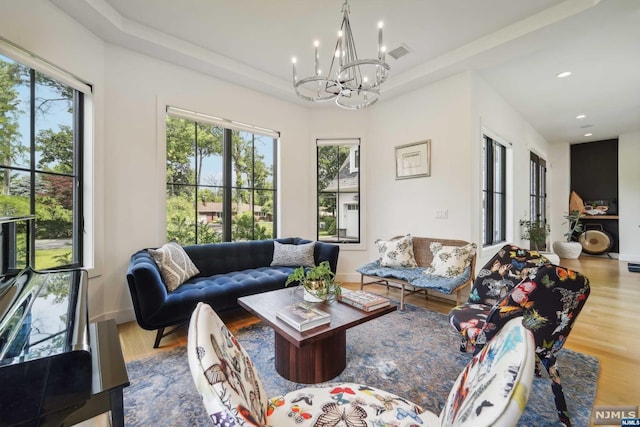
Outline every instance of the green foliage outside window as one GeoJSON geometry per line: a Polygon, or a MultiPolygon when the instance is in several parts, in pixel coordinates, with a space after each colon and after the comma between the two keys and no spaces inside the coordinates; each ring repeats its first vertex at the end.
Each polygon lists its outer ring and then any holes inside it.
{"type": "Polygon", "coordinates": [[[39,269],[67,266],[74,262],[72,248],[77,242],[72,242],[74,225],[74,209],[81,209],[76,204],[74,192],[79,178],[75,176],[74,163],[75,144],[72,126],[75,114],[74,92],[72,88],[12,60],[0,55],[0,177],[3,183],[0,198],[0,216],[9,216],[34,214],[36,219],[35,238],[35,267],[39,269]],[[30,114],[30,91],[35,95],[35,131],[28,125],[30,114]],[[35,154],[36,164],[31,164],[30,155],[32,148],[35,154]],[[31,134],[35,134],[33,148],[30,143],[31,134]],[[32,213],[31,199],[36,209],[32,213]],[[32,184],[36,191],[31,193],[32,184]],[[46,241],[46,249],[42,243],[46,241]]]}
{"type": "Polygon", "coordinates": [[[272,138],[239,131],[229,132],[222,128],[168,115],[166,124],[167,162],[167,202],[166,206],[167,238],[183,244],[209,243],[223,241],[225,228],[233,240],[259,240],[273,237],[274,188],[273,161],[266,158],[272,157],[275,142],[272,138]],[[231,182],[224,182],[225,155],[231,162],[231,182]],[[225,192],[231,192],[231,205],[225,207],[225,192]],[[230,213],[231,220],[229,224],[224,224],[225,213],[230,213]],[[231,140],[226,144],[231,148],[224,150],[225,140],[230,134],[231,140]]]}

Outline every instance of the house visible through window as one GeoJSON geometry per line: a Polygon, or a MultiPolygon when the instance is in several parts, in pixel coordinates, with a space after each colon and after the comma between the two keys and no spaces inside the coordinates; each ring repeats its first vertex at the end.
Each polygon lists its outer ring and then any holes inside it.
{"type": "Polygon", "coordinates": [[[483,204],[482,208],[483,216],[483,246],[489,246],[507,241],[506,240],[506,184],[507,162],[506,154],[507,150],[505,146],[490,137],[483,135],[483,168],[482,172],[483,176],[482,197],[483,204]]]}
{"type": "MultiPolygon", "coordinates": [[[[33,215],[35,219],[35,233],[31,233],[31,242],[22,239],[15,251],[27,251],[27,245],[32,249],[28,262],[36,269],[46,269],[83,266],[82,232],[83,206],[82,152],[85,97],[90,98],[91,88],[81,81],[71,83],[38,70],[53,69],[54,67],[15,50],[17,57],[29,57],[32,63],[26,64],[12,59],[8,56],[0,55],[0,172],[2,179],[2,192],[0,196],[0,217],[33,215]]],[[[70,76],[65,75],[64,80],[73,80],[70,76]]],[[[11,47],[1,46],[12,53],[11,47]]],[[[57,74],[63,75],[62,70],[56,70],[57,74]]]]}
{"type": "Polygon", "coordinates": [[[167,240],[174,240],[184,245],[227,241],[271,239],[276,235],[276,166],[277,134],[267,130],[238,124],[235,128],[225,127],[224,123],[233,123],[217,118],[169,107],[166,122],[166,167],[167,201],[166,206],[167,240]]]}
{"type": "Polygon", "coordinates": [[[317,204],[318,208],[317,217],[317,240],[329,242],[350,243],[360,243],[360,139],[345,139],[343,140],[317,140],[317,204]]]}

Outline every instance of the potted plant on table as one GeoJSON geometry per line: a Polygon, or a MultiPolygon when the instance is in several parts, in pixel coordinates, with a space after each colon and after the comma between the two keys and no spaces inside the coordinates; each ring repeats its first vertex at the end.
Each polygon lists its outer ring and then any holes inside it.
{"type": "Polygon", "coordinates": [[[522,228],[522,233],[521,238],[530,242],[530,249],[537,251],[546,251],[546,239],[550,232],[550,226],[544,221],[540,220],[539,215],[536,220],[520,220],[520,224],[522,228]]]}
{"type": "Polygon", "coordinates": [[[290,284],[296,282],[304,289],[304,300],[312,302],[320,302],[341,295],[341,288],[339,283],[335,282],[335,274],[332,270],[328,261],[324,261],[314,267],[297,267],[288,277],[285,286],[290,284]]]}
{"type": "Polygon", "coordinates": [[[564,235],[567,239],[564,241],[557,241],[553,243],[554,250],[561,258],[572,259],[577,259],[580,255],[582,251],[582,247],[581,243],[575,240],[583,230],[583,226],[580,220],[580,213],[578,210],[574,210],[565,215],[564,217],[569,225],[569,229],[564,235]]]}

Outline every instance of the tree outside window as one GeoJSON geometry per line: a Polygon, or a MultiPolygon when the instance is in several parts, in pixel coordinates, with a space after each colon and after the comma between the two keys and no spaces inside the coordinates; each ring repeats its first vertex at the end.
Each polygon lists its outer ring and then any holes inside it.
{"type": "Polygon", "coordinates": [[[34,249],[35,258],[28,261],[37,269],[48,269],[60,267],[73,267],[81,265],[81,230],[82,206],[80,199],[82,189],[80,149],[82,144],[81,133],[83,114],[83,94],[76,90],[46,75],[0,54],[0,172],[2,179],[2,192],[0,196],[0,216],[35,215],[35,231],[31,245],[34,249]]]}
{"type": "Polygon", "coordinates": [[[274,176],[276,140],[272,137],[239,130],[228,129],[219,126],[168,115],[166,124],[167,156],[166,170],[167,182],[167,240],[174,240],[184,245],[228,241],[269,239],[275,236],[275,218],[274,203],[276,191],[274,176]]]}

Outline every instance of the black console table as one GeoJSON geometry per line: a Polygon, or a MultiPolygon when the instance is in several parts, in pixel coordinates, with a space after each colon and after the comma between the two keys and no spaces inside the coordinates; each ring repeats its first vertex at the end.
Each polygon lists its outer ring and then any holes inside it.
{"type": "Polygon", "coordinates": [[[89,324],[90,345],[92,352],[92,394],[86,404],[68,416],[63,423],[64,427],[71,426],[111,410],[111,426],[116,427],[124,427],[123,389],[130,384],[121,348],[116,324],[114,320],[89,324]]]}

